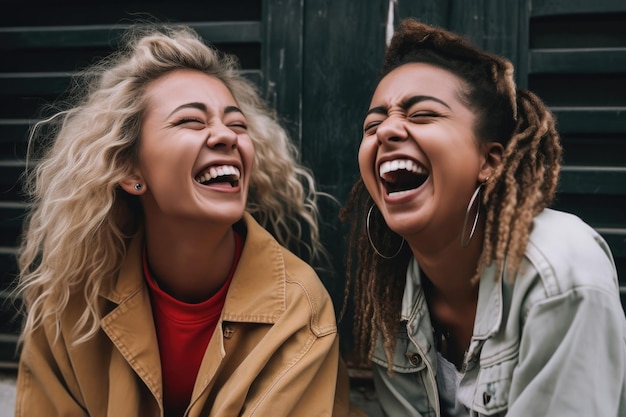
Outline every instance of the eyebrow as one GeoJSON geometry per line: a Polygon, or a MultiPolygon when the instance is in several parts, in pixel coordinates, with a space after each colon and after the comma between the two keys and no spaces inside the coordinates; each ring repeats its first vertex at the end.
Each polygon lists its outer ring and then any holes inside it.
{"type": "MultiPolygon", "coordinates": [[[[204,112],[207,112],[207,108],[205,104],[200,102],[189,102],[191,103],[186,103],[179,106],[172,111],[168,116],[169,117],[175,113],[181,110],[186,108],[190,108],[197,109],[204,112]]],[[[227,114],[235,112],[241,113],[243,116],[243,112],[238,107],[234,106],[226,106],[224,109],[224,114],[227,114]]]]}
{"type": "Polygon", "coordinates": [[[207,108],[206,107],[203,103],[197,102],[193,102],[189,103],[183,104],[175,108],[168,116],[169,117],[173,115],[175,113],[183,109],[190,108],[201,110],[201,111],[206,112],[207,108]]]}
{"type": "MultiPolygon", "coordinates": [[[[435,97],[431,96],[421,95],[413,96],[404,101],[400,106],[405,110],[409,108],[413,105],[420,102],[427,101],[434,101],[441,104],[450,109],[450,106],[443,101],[435,97]]],[[[372,108],[367,111],[366,116],[372,114],[379,114],[386,115],[388,110],[385,106],[378,106],[372,108]]]]}
{"type": "Polygon", "coordinates": [[[227,114],[235,112],[239,113],[243,115],[243,114],[242,110],[235,106],[226,106],[224,110],[224,114],[227,114]]]}

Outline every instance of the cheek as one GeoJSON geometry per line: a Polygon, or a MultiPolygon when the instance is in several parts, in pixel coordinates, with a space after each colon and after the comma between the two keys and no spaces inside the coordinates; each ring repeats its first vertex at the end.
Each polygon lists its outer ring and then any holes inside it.
{"type": "Polygon", "coordinates": [[[194,150],[184,146],[184,142],[166,141],[159,142],[157,141],[144,141],[144,145],[140,147],[138,155],[141,173],[146,177],[145,180],[150,182],[152,187],[156,187],[158,183],[167,183],[171,180],[180,181],[182,176],[187,176],[193,163],[196,153],[194,150]]]}
{"type": "Polygon", "coordinates": [[[420,142],[421,147],[433,164],[442,164],[448,168],[456,171],[465,169],[472,170],[475,165],[479,163],[480,155],[480,148],[478,143],[471,133],[463,130],[459,130],[452,129],[440,132],[430,140],[420,142]]]}
{"type": "Polygon", "coordinates": [[[359,168],[362,176],[371,176],[374,168],[375,160],[375,149],[373,145],[373,140],[364,139],[361,143],[358,153],[358,158],[359,168]]]}
{"type": "Polygon", "coordinates": [[[371,195],[375,195],[375,191],[377,188],[377,178],[375,164],[377,147],[375,140],[372,139],[365,140],[361,143],[358,154],[358,160],[361,176],[366,187],[371,195]]]}
{"type": "Polygon", "coordinates": [[[238,138],[238,146],[243,162],[245,166],[250,173],[253,168],[254,164],[255,152],[254,144],[249,136],[245,135],[238,138]]]}

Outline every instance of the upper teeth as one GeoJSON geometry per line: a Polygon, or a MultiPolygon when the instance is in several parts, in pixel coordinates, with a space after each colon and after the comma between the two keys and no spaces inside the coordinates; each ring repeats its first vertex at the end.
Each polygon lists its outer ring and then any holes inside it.
{"type": "Polygon", "coordinates": [[[220,166],[216,166],[212,167],[207,171],[195,178],[197,181],[202,183],[221,176],[235,176],[238,180],[240,176],[240,172],[237,167],[229,165],[224,165],[220,166]]]}
{"type": "Polygon", "coordinates": [[[411,160],[405,159],[397,159],[399,160],[388,161],[381,164],[379,170],[379,175],[382,176],[387,173],[394,171],[402,170],[406,170],[418,174],[427,174],[426,170],[420,165],[417,164],[411,160]]]}

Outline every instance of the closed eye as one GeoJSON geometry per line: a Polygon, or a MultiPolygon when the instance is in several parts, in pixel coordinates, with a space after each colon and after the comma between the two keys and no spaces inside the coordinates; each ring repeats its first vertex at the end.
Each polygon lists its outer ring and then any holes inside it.
{"type": "Polygon", "coordinates": [[[366,124],[363,129],[365,135],[371,135],[375,133],[376,132],[376,128],[383,122],[380,121],[373,121],[371,122],[366,124]]]}
{"type": "Polygon", "coordinates": [[[247,121],[241,112],[237,111],[232,111],[226,114],[222,121],[225,126],[237,133],[244,133],[248,131],[248,127],[247,121]]]}
{"type": "Polygon", "coordinates": [[[237,123],[232,123],[228,124],[228,127],[232,130],[238,133],[243,133],[247,132],[248,128],[247,124],[242,122],[235,122],[237,123]]]}
{"type": "Polygon", "coordinates": [[[420,112],[416,112],[412,114],[408,117],[409,120],[415,123],[428,123],[441,116],[441,115],[435,112],[431,112],[421,111],[420,112]]]}
{"type": "Polygon", "coordinates": [[[204,121],[198,118],[192,117],[185,117],[180,119],[179,119],[174,122],[173,125],[176,126],[193,123],[196,123],[204,125],[204,121]]]}
{"type": "Polygon", "coordinates": [[[412,113],[409,117],[411,118],[426,117],[438,117],[439,115],[438,113],[430,111],[418,111],[420,112],[416,112],[412,113]]]}

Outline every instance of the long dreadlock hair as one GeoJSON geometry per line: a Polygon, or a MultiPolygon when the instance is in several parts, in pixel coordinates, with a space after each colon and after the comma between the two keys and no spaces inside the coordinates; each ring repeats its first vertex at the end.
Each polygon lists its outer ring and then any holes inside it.
{"type": "MultiPolygon", "coordinates": [[[[504,271],[512,281],[523,257],[534,216],[554,201],[561,158],[561,146],[553,115],[539,98],[531,92],[516,87],[513,76],[513,66],[508,60],[481,50],[458,35],[437,27],[427,25],[411,18],[401,22],[386,51],[381,78],[403,64],[415,62],[427,63],[448,70],[465,82],[461,97],[476,114],[475,134],[480,141],[501,143],[505,148],[501,164],[485,186],[480,203],[486,215],[483,249],[473,281],[478,280],[484,268],[495,262],[498,278],[504,271]]],[[[398,328],[407,267],[412,255],[406,244],[394,259],[385,259],[374,252],[368,239],[366,221],[368,212],[373,202],[361,178],[354,185],[346,203],[339,215],[341,220],[351,222],[344,301],[343,316],[351,289],[354,293],[354,331],[357,359],[361,365],[367,364],[372,355],[377,337],[381,335],[390,371],[395,345],[395,334],[398,328]]],[[[379,214],[370,218],[370,233],[381,248],[388,248],[388,254],[392,256],[399,246],[398,236],[386,226],[383,217],[379,214]]]]}

